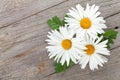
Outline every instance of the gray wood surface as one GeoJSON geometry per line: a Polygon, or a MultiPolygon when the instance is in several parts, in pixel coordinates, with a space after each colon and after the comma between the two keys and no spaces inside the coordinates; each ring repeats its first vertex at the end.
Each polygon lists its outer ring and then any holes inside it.
{"type": "Polygon", "coordinates": [[[120,0],[0,0],[0,80],[120,80],[120,28],[120,0]],[[54,66],[53,65],[54,61],[49,59],[46,52],[45,46],[47,45],[45,42],[46,37],[47,33],[50,29],[47,24],[46,21],[50,18],[56,15],[62,18],[67,11],[70,7],[74,7],[77,3],[79,3],[83,6],[85,6],[87,2],[88,3],[92,4],[96,4],[100,6],[100,10],[106,21],[106,23],[109,29],[114,29],[119,32],[117,39],[116,38],[115,43],[110,50],[111,50],[111,56],[108,57],[109,61],[109,62],[105,64],[103,68],[99,68],[99,70],[94,71],[90,71],[87,67],[85,70],[81,70],[79,65],[75,65],[70,69],[69,69],[64,73],[56,74],[54,70],[54,66]],[[114,28],[119,27],[116,29],[114,28]]]}

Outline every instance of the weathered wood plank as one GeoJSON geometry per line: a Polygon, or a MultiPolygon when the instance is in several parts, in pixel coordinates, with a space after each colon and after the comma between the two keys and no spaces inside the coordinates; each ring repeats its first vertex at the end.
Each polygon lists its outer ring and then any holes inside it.
{"type": "MultiPolygon", "coordinates": [[[[39,14],[24,20],[14,24],[8,27],[1,29],[1,34],[4,35],[4,38],[0,38],[3,39],[5,38],[5,40],[3,40],[3,48],[4,47],[8,47],[5,45],[12,46],[7,44],[15,44],[20,42],[24,42],[27,38],[28,41],[30,37],[31,40],[35,35],[37,38],[36,33],[37,35],[40,33],[38,32],[42,30],[40,29],[45,29],[42,31],[46,32],[48,31],[48,27],[47,26],[46,28],[47,24],[45,24],[47,19],[53,15],[59,13],[59,10],[57,10],[57,13],[49,13],[52,15],[48,16],[47,17],[47,13],[50,11],[52,10],[50,8],[50,10],[43,12],[39,14]],[[41,15],[42,17],[42,22],[41,19],[41,15]],[[40,26],[41,26],[43,27],[38,27],[40,26]],[[46,12],[46,16],[45,14],[46,12]],[[35,27],[36,25],[37,27],[35,27]],[[8,41],[5,41],[6,40],[8,41]]],[[[43,36],[47,34],[45,33],[44,33],[40,32],[42,33],[41,36],[43,36]]],[[[2,49],[4,53],[4,50],[5,52],[4,48],[2,49]]],[[[109,21],[113,20],[111,19],[112,20],[107,20],[109,21]]],[[[61,9],[60,11],[62,12],[61,9]]],[[[108,23],[111,24],[113,23],[108,23]]],[[[114,26],[109,26],[112,27],[114,26]]],[[[3,57],[5,57],[4,55],[3,57]]]]}
{"type": "Polygon", "coordinates": [[[76,65],[72,68],[68,70],[66,71],[68,72],[57,74],[55,74],[48,76],[47,77],[42,79],[43,80],[57,80],[55,79],[60,80],[75,80],[73,79],[78,80],[119,80],[120,78],[120,68],[119,70],[120,64],[120,56],[119,51],[120,53],[120,47],[118,48],[117,48],[113,50],[112,50],[110,58],[109,56],[109,61],[108,63],[103,66],[105,67],[98,69],[100,70],[94,71],[87,70],[89,69],[87,68],[86,70],[82,70],[81,71],[80,66],[76,65]]]}
{"type": "MultiPolygon", "coordinates": [[[[117,7],[120,7],[120,0],[91,0],[93,1],[84,0],[78,1],[80,0],[70,0],[59,5],[48,9],[41,12],[25,19],[23,19],[22,20],[21,15],[23,16],[23,14],[19,14],[19,20],[21,21],[17,21],[16,18],[11,22],[8,21],[11,25],[4,27],[1,29],[0,30],[0,48],[1,46],[0,55],[0,78],[3,80],[50,80],[58,80],[62,78],[65,80],[71,79],[71,80],[75,79],[76,80],[80,80],[84,79],[87,80],[91,79],[91,80],[99,78],[99,79],[104,80],[111,75],[107,75],[106,72],[112,68],[112,69],[114,69],[109,72],[114,72],[118,70],[119,64],[117,64],[116,61],[119,63],[119,58],[118,60],[119,55],[116,54],[119,52],[119,49],[114,49],[111,56],[109,58],[111,61],[106,65],[98,71],[92,72],[88,70],[90,69],[82,70],[80,69],[78,65],[73,67],[72,69],[67,70],[67,72],[65,73],[58,74],[54,74],[53,60],[49,60],[46,51],[45,46],[47,45],[44,40],[46,39],[47,32],[49,31],[49,28],[46,22],[48,19],[55,15],[62,17],[67,11],[67,9],[73,6],[75,6],[75,4],[80,2],[84,7],[86,3],[96,4],[101,5],[100,11],[101,10],[103,16],[106,17],[107,22],[107,26],[108,24],[109,28],[113,28],[116,26],[120,27],[119,20],[119,14],[112,16],[110,16],[120,12],[120,9],[117,7]],[[106,77],[102,75],[102,71],[104,71],[104,74],[108,76],[106,77]],[[112,22],[116,20],[116,22],[114,23],[112,22]],[[99,77],[100,73],[102,77],[99,77]],[[12,23],[14,22],[15,20],[15,23],[12,23]],[[115,65],[116,67],[113,66],[115,65]]],[[[114,48],[120,45],[118,42],[120,40],[119,36],[118,38],[116,41],[117,41],[113,47],[114,48]]],[[[114,75],[120,76],[117,73],[113,75],[116,76],[114,75]]],[[[12,16],[15,17],[16,13],[12,16]]],[[[51,7],[53,4],[54,3],[51,3],[51,7]]],[[[6,26],[6,22],[5,22],[7,19],[4,22],[6,26]]],[[[117,30],[120,32],[120,29],[117,30]]],[[[111,80],[113,79],[110,76],[111,80]]],[[[11,19],[13,18],[9,16],[11,19]]]]}
{"type": "Polygon", "coordinates": [[[106,19],[107,24],[110,28],[115,29],[115,27],[117,32],[118,30],[118,35],[116,41],[115,39],[115,44],[113,44],[111,48],[113,48],[113,49],[117,47],[120,47],[120,42],[119,44],[120,38],[120,22],[119,21],[120,17],[120,13],[118,14],[117,14],[113,16],[106,19]]]}
{"type": "Polygon", "coordinates": [[[0,17],[1,21],[0,19],[0,27],[4,27],[9,25],[13,23],[26,18],[33,15],[38,13],[44,10],[49,9],[49,8],[54,6],[58,4],[62,4],[60,3],[64,2],[68,0],[21,0],[23,1],[19,0],[1,0],[0,7],[1,7],[5,10],[1,10],[0,17]]]}

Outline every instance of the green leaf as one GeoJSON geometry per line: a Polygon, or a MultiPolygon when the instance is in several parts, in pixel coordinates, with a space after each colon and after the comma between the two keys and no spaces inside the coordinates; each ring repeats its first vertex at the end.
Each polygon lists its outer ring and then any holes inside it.
{"type": "Polygon", "coordinates": [[[55,69],[56,73],[63,72],[64,71],[65,72],[67,68],[66,65],[67,64],[61,65],[61,63],[59,61],[58,63],[56,62],[54,66],[55,66],[55,69]]]}
{"type": "Polygon", "coordinates": [[[61,20],[56,16],[52,17],[54,18],[48,20],[47,22],[51,29],[56,30],[58,30],[61,25],[62,27],[65,23],[64,19],[62,20],[61,20]]]}
{"type": "Polygon", "coordinates": [[[70,60],[70,62],[68,68],[72,68],[73,64],[74,65],[73,61],[70,60]]]}
{"type": "Polygon", "coordinates": [[[102,34],[103,38],[103,40],[108,40],[108,44],[107,42],[108,48],[110,48],[110,44],[113,44],[114,43],[114,39],[116,39],[118,32],[114,30],[107,30],[107,32],[106,30],[104,34],[102,34]]]}
{"type": "Polygon", "coordinates": [[[116,39],[118,32],[114,30],[110,30],[106,31],[103,35],[105,38],[107,38],[116,39]]]}
{"type": "Polygon", "coordinates": [[[54,66],[55,66],[55,69],[56,73],[64,72],[69,68],[70,68],[75,64],[70,60],[69,66],[68,67],[66,61],[65,64],[62,65],[59,61],[58,63],[56,62],[54,66]]]}

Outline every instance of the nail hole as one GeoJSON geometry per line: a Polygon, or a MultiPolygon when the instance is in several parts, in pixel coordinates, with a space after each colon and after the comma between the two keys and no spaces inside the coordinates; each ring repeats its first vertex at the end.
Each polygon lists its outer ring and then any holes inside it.
{"type": "Polygon", "coordinates": [[[116,26],[115,29],[118,29],[120,27],[116,26]]]}

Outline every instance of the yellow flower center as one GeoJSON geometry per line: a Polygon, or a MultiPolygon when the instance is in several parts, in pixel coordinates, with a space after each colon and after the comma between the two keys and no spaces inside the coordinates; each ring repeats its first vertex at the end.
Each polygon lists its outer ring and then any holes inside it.
{"type": "Polygon", "coordinates": [[[61,44],[62,46],[65,50],[69,50],[72,46],[72,44],[71,40],[67,39],[63,40],[61,44]]]}
{"type": "Polygon", "coordinates": [[[80,24],[83,29],[89,29],[91,26],[91,20],[89,18],[85,17],[86,18],[82,18],[80,21],[80,24]]]}
{"type": "Polygon", "coordinates": [[[86,53],[86,54],[90,55],[94,54],[95,49],[93,45],[89,44],[90,45],[86,45],[86,48],[88,49],[84,50],[86,53]]]}

